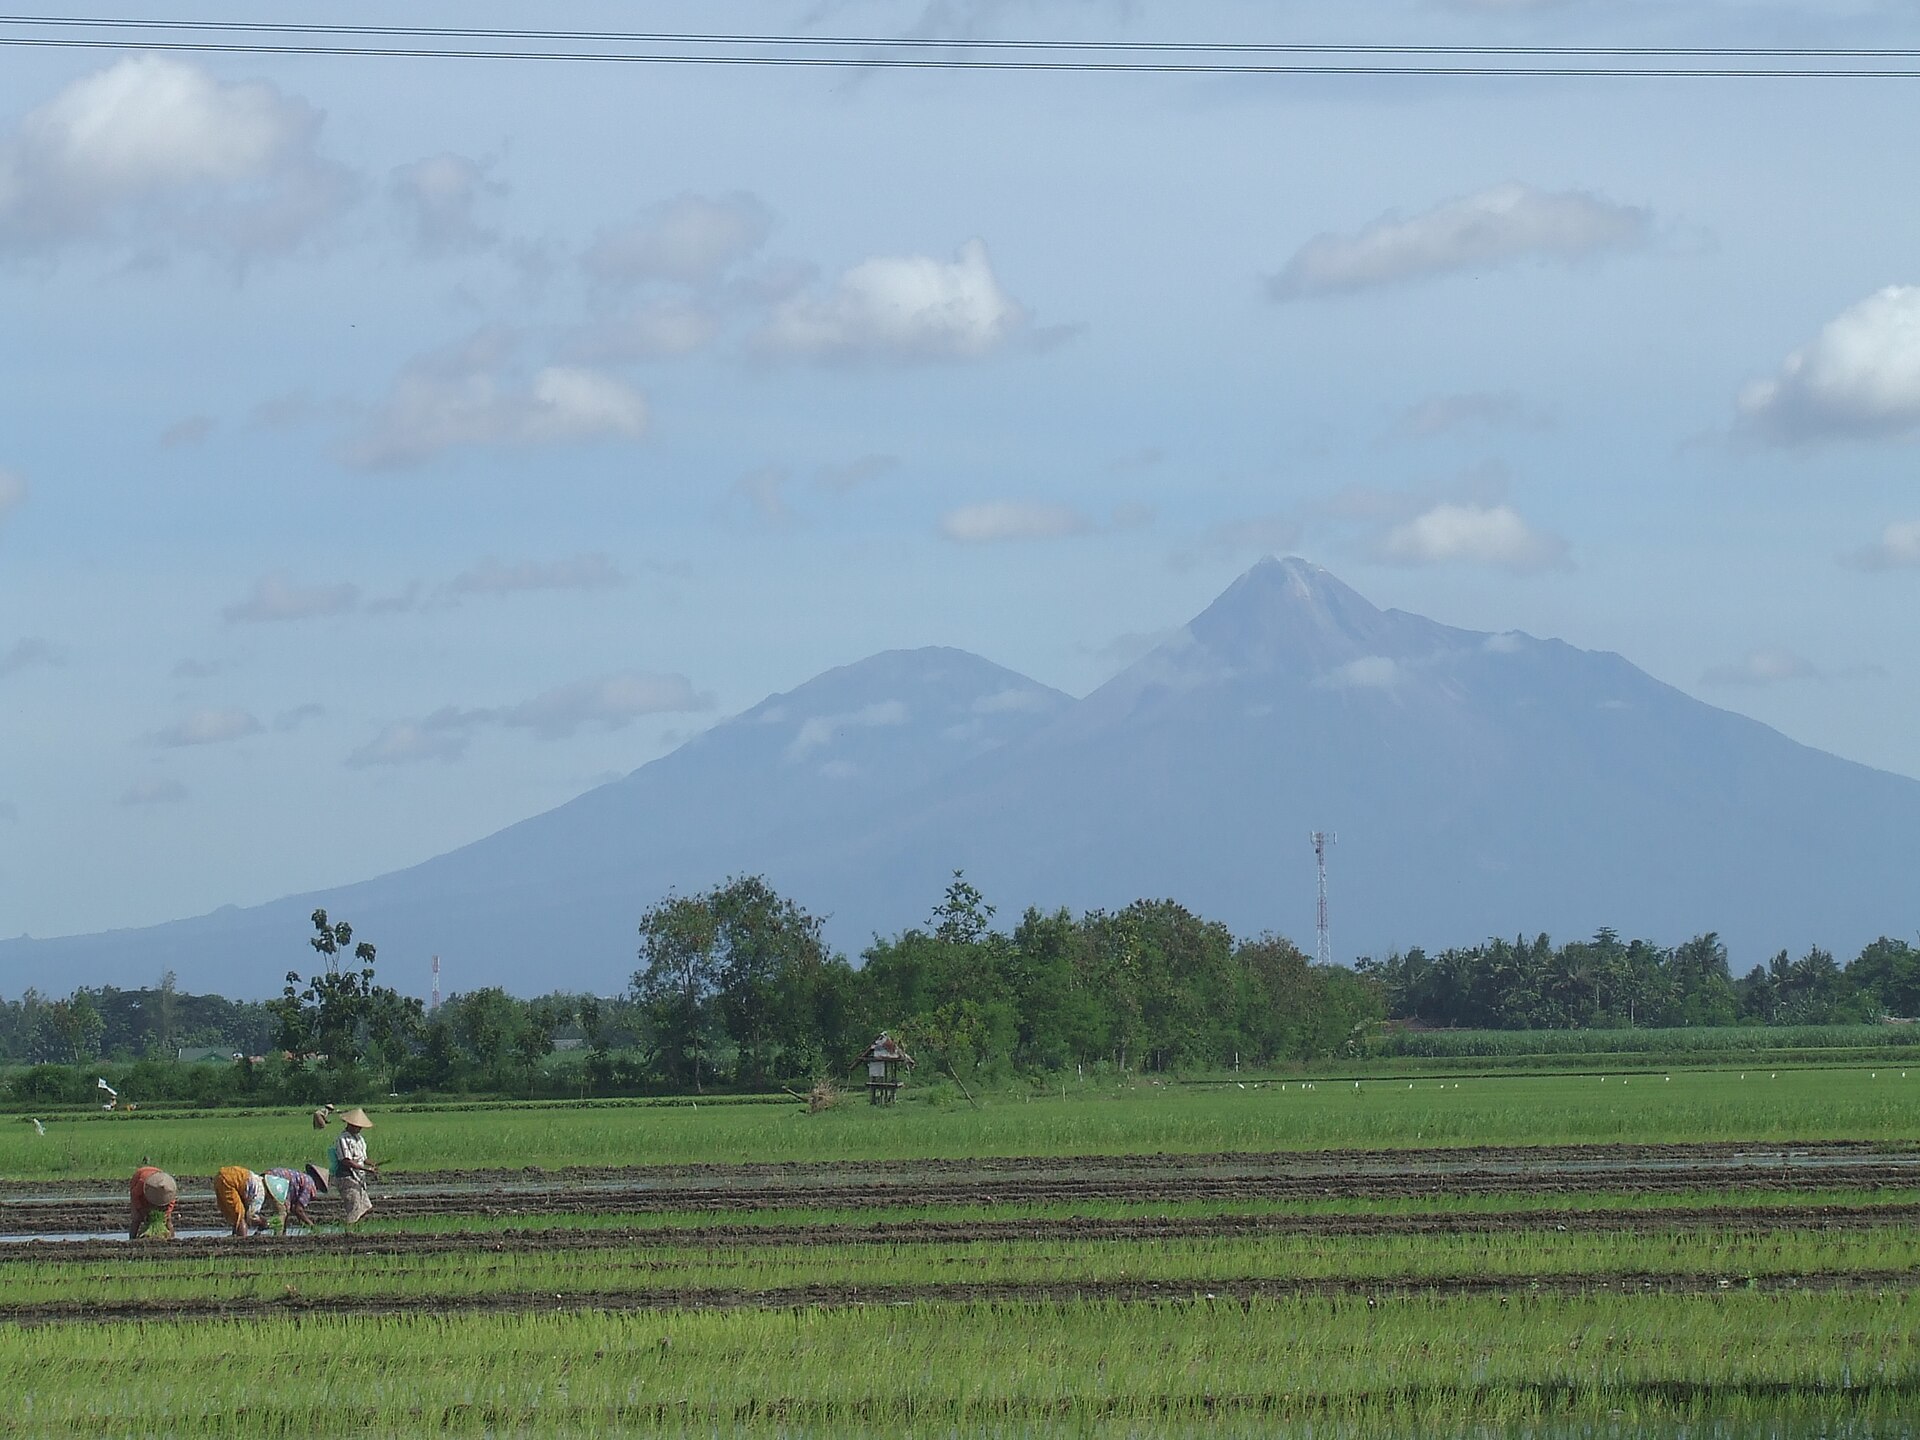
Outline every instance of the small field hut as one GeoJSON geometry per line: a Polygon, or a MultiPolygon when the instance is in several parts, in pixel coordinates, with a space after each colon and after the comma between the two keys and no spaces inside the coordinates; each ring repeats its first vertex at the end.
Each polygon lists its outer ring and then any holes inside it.
{"type": "Polygon", "coordinates": [[[860,1055],[860,1062],[866,1066],[866,1085],[871,1104],[891,1104],[904,1082],[904,1071],[914,1068],[915,1060],[888,1032],[884,1032],[860,1055]]]}

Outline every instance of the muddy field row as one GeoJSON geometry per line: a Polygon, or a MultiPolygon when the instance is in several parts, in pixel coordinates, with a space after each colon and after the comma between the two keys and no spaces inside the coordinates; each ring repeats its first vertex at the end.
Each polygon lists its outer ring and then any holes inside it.
{"type": "MultiPolygon", "coordinates": [[[[1637,1235],[1668,1234],[1709,1228],[1721,1234],[1855,1231],[1920,1222],[1920,1203],[1782,1206],[1700,1205],[1648,1211],[1557,1208],[1488,1213],[1354,1214],[1276,1214],[1114,1218],[1077,1216],[996,1220],[918,1220],[792,1224],[509,1229],[432,1233],[326,1230],[277,1240],[258,1236],[252,1245],[297,1244],[302,1250],[361,1255],[461,1253],[524,1254],[617,1248],[656,1249],[811,1247],[832,1245],[991,1244],[1032,1240],[1190,1240],[1259,1237],[1374,1238],[1539,1232],[1637,1235]]],[[[96,1261],[128,1254],[124,1241],[49,1241],[0,1247],[0,1264],[96,1261]]],[[[203,1257],[233,1251],[231,1237],[182,1239],[164,1250],[144,1245],[141,1256],[203,1257]]]]}
{"type": "Polygon", "coordinates": [[[222,1301],[183,1300],[108,1302],[62,1301],[0,1308],[0,1321],[21,1325],[132,1320],[236,1320],[293,1314],[368,1315],[664,1310],[797,1309],[820,1307],[894,1307],[923,1303],[1196,1303],[1236,1305],[1262,1299],[1365,1299],[1372,1302],[1421,1297],[1579,1295],[1597,1293],[1664,1295],[1718,1294],[1731,1288],[1774,1293],[1872,1292],[1911,1287],[1913,1276],[1907,1271],[1816,1272],[1776,1277],[1730,1277],[1722,1274],[1622,1273],[1547,1275],[1526,1278],[1459,1276],[1424,1281],[1243,1279],[1219,1278],[1151,1282],[957,1283],[881,1286],[814,1284],[763,1290],[676,1288],[620,1292],[509,1294],[467,1299],[443,1296],[359,1298],[341,1292],[318,1297],[300,1294],[222,1301]]]}
{"type": "MultiPolygon", "coordinates": [[[[375,1188],[379,1213],[397,1218],[476,1215],[507,1220],[538,1216],[690,1213],[724,1215],[747,1210],[818,1209],[880,1210],[934,1206],[987,1207],[1142,1203],[1429,1199],[1521,1193],[1561,1196],[1755,1191],[1811,1192],[1839,1187],[1863,1191],[1920,1188],[1920,1154],[1834,1144],[1760,1149],[1749,1146],[1589,1146],[1182,1156],[1087,1156],[1045,1161],[1022,1158],[950,1161],[541,1170],[460,1170],[415,1177],[398,1172],[375,1188]]],[[[124,1182],[95,1180],[57,1185],[15,1181],[0,1188],[0,1236],[111,1232],[125,1224],[124,1182]]],[[[217,1227],[210,1178],[183,1176],[179,1223],[186,1229],[217,1227]]]]}
{"type": "MultiPolygon", "coordinates": [[[[1458,1173],[1575,1174],[1590,1170],[1702,1168],[1730,1172],[1907,1166],[1920,1178],[1920,1151],[1868,1142],[1810,1141],[1769,1144],[1737,1143],[1504,1146],[1128,1155],[1025,1156],[878,1161],[866,1160],[604,1167],[451,1169],[421,1172],[394,1165],[387,1173],[393,1183],[455,1187],[651,1187],[725,1191],[842,1186],[854,1175],[864,1184],[888,1186],[1045,1178],[1272,1175],[1295,1178],[1443,1176],[1458,1173]]],[[[79,1193],[106,1193],[126,1183],[120,1176],[92,1176],[59,1181],[0,1178],[0,1202],[79,1193]]]]}

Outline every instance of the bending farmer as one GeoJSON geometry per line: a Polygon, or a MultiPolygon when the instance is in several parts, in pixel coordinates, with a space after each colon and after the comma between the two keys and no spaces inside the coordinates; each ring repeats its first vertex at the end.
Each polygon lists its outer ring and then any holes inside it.
{"type": "Polygon", "coordinates": [[[174,1238],[173,1216],[178,1197],[177,1183],[170,1174],[151,1165],[143,1165],[134,1172],[130,1186],[131,1220],[129,1235],[130,1239],[153,1238],[170,1240],[174,1238]]]}
{"type": "Polygon", "coordinates": [[[261,1176],[242,1166],[225,1166],[217,1172],[214,1179],[214,1191],[217,1207],[236,1237],[246,1237],[266,1228],[261,1214],[266,1196],[266,1189],[261,1176]]]}
{"type": "Polygon", "coordinates": [[[302,1171],[280,1167],[270,1168],[263,1177],[269,1197],[274,1201],[276,1212],[271,1223],[275,1229],[284,1234],[287,1224],[296,1223],[311,1227],[314,1223],[308,1209],[317,1193],[326,1193],[328,1186],[326,1176],[310,1163],[302,1171]]]}

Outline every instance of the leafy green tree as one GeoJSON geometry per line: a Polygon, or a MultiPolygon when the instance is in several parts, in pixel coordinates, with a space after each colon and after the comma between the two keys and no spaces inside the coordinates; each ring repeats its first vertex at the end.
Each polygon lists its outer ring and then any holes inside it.
{"type": "Polygon", "coordinates": [[[316,910],[311,917],[318,933],[309,943],[326,958],[326,968],[303,982],[298,972],[287,971],[282,996],[266,1005],[275,1018],[279,1046],[292,1055],[321,1054],[335,1067],[350,1067],[369,1059],[392,1066],[424,1029],[423,1003],[416,999],[375,983],[375,947],[363,940],[351,952],[361,965],[357,971],[339,970],[336,956],[351,941],[352,929],[345,921],[330,925],[325,910],[316,910]]]}
{"type": "Polygon", "coordinates": [[[654,1062],[661,1076],[673,1085],[698,1091],[711,1071],[713,1002],[719,981],[718,918],[705,897],[670,895],[644,912],[639,927],[641,968],[632,976],[632,996],[651,1024],[654,1037],[654,1062]]]}
{"type": "Polygon", "coordinates": [[[1856,989],[1873,999],[1881,1011],[1896,1016],[1911,1018],[1920,1015],[1920,950],[1906,943],[1882,936],[1867,945],[1847,969],[1856,989]]]}
{"type": "Polygon", "coordinates": [[[38,1061],[76,1063],[97,1059],[104,1025],[100,1014],[84,993],[77,993],[73,998],[51,1002],[38,1009],[30,1058],[38,1061]]]}

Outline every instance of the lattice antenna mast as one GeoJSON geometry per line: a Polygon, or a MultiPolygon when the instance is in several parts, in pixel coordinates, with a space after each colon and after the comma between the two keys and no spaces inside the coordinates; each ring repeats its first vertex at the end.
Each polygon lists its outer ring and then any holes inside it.
{"type": "Polygon", "coordinates": [[[431,1003],[429,1013],[436,1013],[441,1003],[440,971],[440,958],[437,954],[432,957],[431,970],[432,974],[431,1003]]]}
{"type": "Polygon", "coordinates": [[[1314,831],[1310,833],[1316,858],[1318,883],[1317,900],[1317,963],[1324,966],[1332,963],[1329,926],[1326,849],[1337,840],[1337,836],[1329,832],[1314,831]]]}

